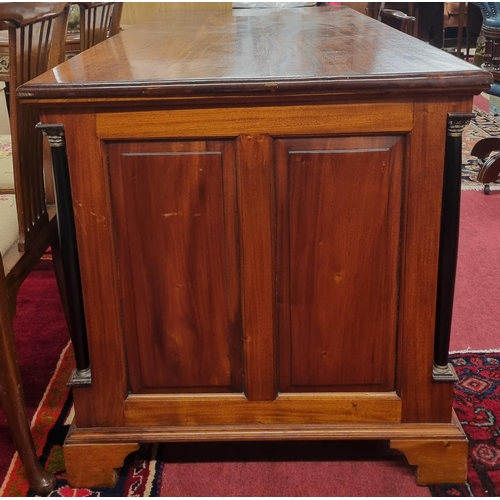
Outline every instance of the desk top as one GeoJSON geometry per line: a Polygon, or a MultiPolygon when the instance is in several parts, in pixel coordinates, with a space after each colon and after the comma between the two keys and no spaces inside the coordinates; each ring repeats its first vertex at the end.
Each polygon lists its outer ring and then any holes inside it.
{"type": "Polygon", "coordinates": [[[161,12],[73,58],[21,87],[18,92],[19,97],[34,102],[41,100],[106,99],[176,97],[241,96],[263,95],[284,96],[298,93],[343,95],[357,93],[383,93],[411,95],[417,93],[476,94],[489,87],[493,77],[489,73],[414,38],[404,34],[347,7],[238,10],[226,12],[161,12]]]}

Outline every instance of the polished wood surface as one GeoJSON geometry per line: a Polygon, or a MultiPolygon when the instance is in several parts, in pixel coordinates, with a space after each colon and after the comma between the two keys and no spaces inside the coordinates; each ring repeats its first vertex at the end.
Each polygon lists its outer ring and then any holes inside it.
{"type": "Polygon", "coordinates": [[[99,138],[118,139],[124,135],[130,138],[161,138],[167,126],[170,137],[181,137],[202,135],[206,137],[216,137],[221,134],[232,137],[240,135],[256,135],[264,127],[269,135],[284,135],[292,133],[299,128],[306,134],[323,134],[340,133],[346,130],[356,130],[361,133],[370,133],[373,129],[375,120],[379,132],[404,132],[411,129],[413,121],[411,102],[385,103],[378,102],[362,103],[353,103],[319,104],[314,107],[302,105],[278,106],[252,106],[245,97],[242,105],[236,108],[221,106],[197,109],[195,114],[191,109],[147,110],[110,112],[96,116],[96,127],[99,138]],[[245,120],[241,121],[241,115],[245,115],[245,120]]]}
{"type": "Polygon", "coordinates": [[[491,75],[344,7],[226,13],[161,14],[106,41],[18,89],[22,100],[42,109],[42,122],[62,124],[65,129],[93,383],[86,387],[74,387],[75,421],[65,445],[71,458],[70,483],[91,486],[93,474],[80,473],[94,454],[99,465],[94,476],[108,479],[129,450],[116,445],[153,441],[276,439],[388,439],[422,470],[420,482],[465,480],[466,438],[452,411],[453,382],[433,380],[436,304],[447,116],[471,111],[473,95],[490,86],[491,75]],[[110,453],[107,469],[101,458],[110,453]]]}
{"type": "Polygon", "coordinates": [[[130,143],[113,145],[109,150],[110,157],[114,210],[120,222],[118,228],[119,265],[122,278],[122,298],[128,305],[125,309],[125,325],[132,391],[136,393],[149,392],[206,392],[242,391],[241,305],[241,294],[239,282],[236,207],[235,155],[232,143],[211,141],[186,143],[130,143]],[[149,296],[153,287],[154,297],[149,296]]]}
{"type": "Polygon", "coordinates": [[[451,442],[437,439],[423,443],[419,440],[403,439],[395,439],[390,441],[391,448],[401,451],[405,454],[409,464],[417,466],[417,478],[418,484],[427,485],[452,482],[457,483],[463,482],[463,478],[467,476],[467,463],[457,458],[469,453],[466,440],[451,442]]]}
{"type": "Polygon", "coordinates": [[[194,12],[187,14],[175,12],[163,12],[105,42],[101,50],[89,50],[58,67],[57,73],[51,72],[31,82],[29,89],[22,89],[24,97],[55,98],[77,86],[79,98],[97,98],[132,97],[145,99],[155,96],[225,96],[248,92],[275,98],[292,91],[336,93],[376,92],[379,98],[384,89],[392,94],[397,93],[439,91],[448,95],[469,85],[486,84],[489,78],[485,72],[458,59],[449,58],[447,54],[345,7],[337,8],[300,8],[272,11],[194,12]],[[364,37],[355,37],[357,31],[363,31],[364,37]],[[384,40],[376,46],[372,40],[384,40]]]}
{"type": "Polygon", "coordinates": [[[278,302],[280,306],[279,337],[281,368],[280,392],[299,391],[372,390],[395,391],[394,374],[396,346],[397,286],[399,243],[401,238],[403,139],[397,136],[351,136],[346,138],[279,140],[276,145],[276,191],[278,248],[278,302]]]}
{"type": "Polygon", "coordinates": [[[269,167],[272,161],[273,153],[271,137],[265,134],[241,134],[236,140],[237,154],[239,214],[240,228],[240,261],[243,292],[242,297],[245,376],[245,395],[251,401],[271,401],[276,398],[278,390],[276,378],[277,362],[275,348],[275,336],[276,314],[273,305],[275,298],[275,263],[273,258],[274,242],[272,229],[275,218],[271,201],[273,196],[273,174],[269,167]],[[263,268],[267,269],[266,273],[260,272],[263,268]]]}
{"type": "Polygon", "coordinates": [[[409,163],[411,167],[406,172],[406,191],[404,201],[409,210],[402,233],[403,237],[401,248],[402,255],[407,256],[401,261],[402,269],[400,283],[399,337],[397,375],[399,394],[407,395],[418,387],[419,397],[403,397],[403,422],[449,421],[453,393],[449,384],[435,384],[428,374],[432,371],[436,305],[440,216],[442,191],[446,123],[450,105],[447,101],[435,102],[424,101],[415,103],[413,132],[410,136],[409,163]],[[429,169],[429,165],[439,165],[439,169],[429,169]],[[443,133],[437,134],[431,132],[437,128],[443,133]]]}

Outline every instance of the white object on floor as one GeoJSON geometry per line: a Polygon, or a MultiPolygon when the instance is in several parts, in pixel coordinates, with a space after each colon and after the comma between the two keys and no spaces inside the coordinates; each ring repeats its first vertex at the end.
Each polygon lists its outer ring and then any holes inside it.
{"type": "Polygon", "coordinates": [[[14,192],[14,184],[13,167],[12,158],[11,135],[0,135],[0,192],[14,192]]]}
{"type": "Polygon", "coordinates": [[[10,125],[10,121],[8,112],[5,91],[5,83],[0,80],[0,135],[9,135],[11,132],[10,125]]]}
{"type": "Polygon", "coordinates": [[[4,255],[7,250],[14,244],[18,237],[19,231],[15,198],[15,194],[0,194],[0,254],[4,255]]]}

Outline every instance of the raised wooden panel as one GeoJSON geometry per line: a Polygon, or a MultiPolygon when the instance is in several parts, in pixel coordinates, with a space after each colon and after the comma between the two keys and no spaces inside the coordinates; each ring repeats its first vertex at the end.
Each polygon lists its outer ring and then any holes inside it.
{"type": "Polygon", "coordinates": [[[315,139],[278,140],[276,146],[278,299],[279,309],[280,391],[392,391],[395,385],[400,230],[402,222],[402,182],[405,139],[401,136],[368,136],[315,139]]]}
{"type": "Polygon", "coordinates": [[[123,306],[125,338],[131,388],[133,393],[206,392],[242,391],[242,344],[237,239],[235,163],[234,147],[231,142],[171,142],[109,144],[108,150],[123,306]]]}

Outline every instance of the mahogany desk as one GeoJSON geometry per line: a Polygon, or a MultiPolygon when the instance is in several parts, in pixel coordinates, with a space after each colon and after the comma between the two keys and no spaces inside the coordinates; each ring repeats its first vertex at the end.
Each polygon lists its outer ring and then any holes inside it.
{"type": "Polygon", "coordinates": [[[161,13],[66,62],[17,90],[22,101],[39,107],[56,162],[62,244],[71,286],[81,277],[84,317],[78,319],[78,286],[73,286],[73,339],[79,367],[73,378],[76,417],[64,447],[68,479],[75,486],[111,485],[125,457],[142,442],[203,440],[382,439],[405,453],[410,464],[417,465],[419,484],[465,481],[467,440],[452,410],[453,371],[447,361],[458,231],[461,129],[470,117],[473,95],[490,87],[490,74],[345,7],[264,11],[161,13]],[[76,230],[77,248],[72,248],[72,228],[76,230]]]}

